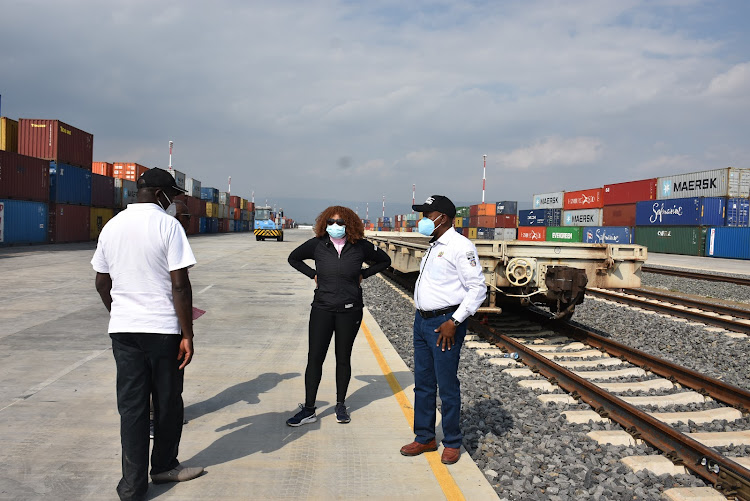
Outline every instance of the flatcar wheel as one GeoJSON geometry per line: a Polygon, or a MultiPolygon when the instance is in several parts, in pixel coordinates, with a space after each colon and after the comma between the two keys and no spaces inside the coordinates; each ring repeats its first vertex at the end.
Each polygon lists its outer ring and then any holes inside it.
{"type": "Polygon", "coordinates": [[[256,241],[261,241],[261,237],[258,235],[256,235],[256,241]]]}

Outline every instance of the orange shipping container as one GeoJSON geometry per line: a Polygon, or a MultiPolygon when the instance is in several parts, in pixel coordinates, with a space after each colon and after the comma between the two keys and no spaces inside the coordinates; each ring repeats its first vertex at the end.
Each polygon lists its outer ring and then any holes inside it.
{"type": "Polygon", "coordinates": [[[105,162],[92,162],[92,173],[102,175],[104,176],[113,177],[113,164],[105,162]]]}
{"type": "Polygon", "coordinates": [[[564,201],[563,208],[566,210],[572,210],[594,208],[602,208],[603,206],[602,188],[595,188],[564,193],[564,201]]]}
{"type": "Polygon", "coordinates": [[[136,163],[115,162],[113,165],[113,177],[118,178],[127,179],[133,181],[137,181],[142,174],[148,170],[149,168],[136,163]]]}
{"type": "MultiPolygon", "coordinates": [[[[493,219],[496,214],[496,203],[484,203],[482,204],[478,204],[478,209],[477,216],[493,216],[493,219]]],[[[481,224],[480,227],[484,227],[481,224]]],[[[490,225],[486,227],[491,227],[490,225]]]]}

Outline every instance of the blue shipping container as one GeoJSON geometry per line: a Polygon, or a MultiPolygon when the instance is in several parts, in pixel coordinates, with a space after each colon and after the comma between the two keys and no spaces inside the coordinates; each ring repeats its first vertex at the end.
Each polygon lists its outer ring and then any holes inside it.
{"type": "Polygon", "coordinates": [[[496,203],[496,215],[517,215],[517,201],[503,201],[496,203]]]}
{"type": "Polygon", "coordinates": [[[731,198],[727,200],[726,221],[726,226],[735,227],[746,227],[750,226],[750,200],[743,198],[731,198]]]}
{"type": "Polygon", "coordinates": [[[50,163],[50,203],[91,206],[91,189],[92,171],[62,163],[58,164],[54,161],[50,163]]]}
{"type": "Polygon", "coordinates": [[[219,190],[211,187],[201,187],[201,200],[205,200],[212,203],[219,203],[219,190]]]}
{"type": "Polygon", "coordinates": [[[206,218],[206,233],[218,233],[219,226],[218,225],[218,218],[206,218]]]}
{"type": "Polygon", "coordinates": [[[630,244],[632,243],[633,230],[629,227],[610,227],[597,226],[593,227],[584,227],[583,232],[583,243],[630,244]]]}
{"type": "Polygon", "coordinates": [[[250,221],[241,221],[242,231],[244,232],[248,232],[250,229],[250,221]]]}
{"type": "Polygon", "coordinates": [[[726,227],[712,227],[707,230],[706,240],[705,255],[713,257],[739,259],[750,259],[750,228],[726,227]]]}
{"type": "Polygon", "coordinates": [[[47,241],[48,223],[48,203],[14,200],[0,200],[0,245],[17,244],[43,243],[47,241]]]}
{"type": "Polygon", "coordinates": [[[207,219],[209,219],[205,217],[201,217],[199,221],[199,234],[203,234],[207,232],[207,219]]]}
{"type": "Polygon", "coordinates": [[[463,217],[462,220],[462,227],[465,228],[470,227],[470,217],[463,217]]]}
{"type": "Polygon", "coordinates": [[[702,197],[698,198],[682,198],[636,202],[636,226],[723,226],[726,218],[726,198],[714,197],[702,197]]]}
{"type": "Polygon", "coordinates": [[[562,209],[532,209],[530,210],[520,210],[518,213],[518,226],[562,226],[562,209]]]}

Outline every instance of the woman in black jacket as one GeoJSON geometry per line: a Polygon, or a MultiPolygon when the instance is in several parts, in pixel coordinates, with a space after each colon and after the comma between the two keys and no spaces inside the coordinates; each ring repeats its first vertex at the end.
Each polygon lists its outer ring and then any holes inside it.
{"type": "Polygon", "coordinates": [[[337,395],[336,418],[339,423],[349,423],[350,417],[344,403],[351,375],[351,352],[363,316],[362,280],[374,275],[388,267],[391,261],[386,253],[364,239],[364,227],[360,219],[351,209],[340,206],[332,206],[323,211],[315,221],[315,237],[302,244],[289,255],[288,262],[296,269],[317,282],[309,322],[309,347],[305,381],[306,392],[304,405],[300,404],[301,411],[286,421],[289,426],[299,426],[317,421],[315,404],[316,397],[322,374],[322,368],[331,339],[335,331],[336,379],[337,395]],[[304,263],[306,259],[315,260],[315,270],[304,263]],[[368,268],[361,267],[365,261],[375,262],[368,268]]]}

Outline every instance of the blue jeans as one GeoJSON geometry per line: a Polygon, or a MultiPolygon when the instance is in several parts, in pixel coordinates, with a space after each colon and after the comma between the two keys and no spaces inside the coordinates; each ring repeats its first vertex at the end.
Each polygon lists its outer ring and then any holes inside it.
{"type": "Polygon", "coordinates": [[[462,436],[460,428],[460,385],[457,375],[461,347],[466,333],[466,322],[456,328],[455,343],[451,349],[442,351],[441,347],[436,346],[438,335],[434,330],[452,317],[447,314],[428,319],[424,319],[415,311],[413,335],[415,388],[414,431],[418,443],[426,444],[435,438],[436,412],[436,400],[438,387],[442,405],[442,425],[444,437],[443,442],[444,447],[459,448],[462,442],[462,436]]]}

